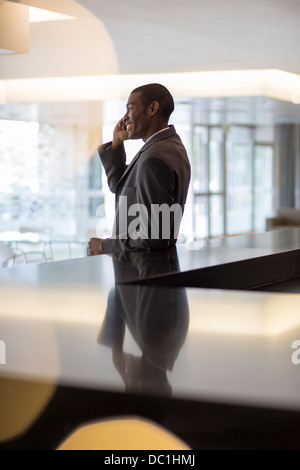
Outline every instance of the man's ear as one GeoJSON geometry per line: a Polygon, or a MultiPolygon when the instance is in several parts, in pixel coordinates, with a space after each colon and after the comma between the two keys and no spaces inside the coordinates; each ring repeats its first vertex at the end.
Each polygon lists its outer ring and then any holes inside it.
{"type": "Polygon", "coordinates": [[[160,106],[158,101],[153,101],[149,106],[150,115],[153,116],[157,115],[160,106]]]}

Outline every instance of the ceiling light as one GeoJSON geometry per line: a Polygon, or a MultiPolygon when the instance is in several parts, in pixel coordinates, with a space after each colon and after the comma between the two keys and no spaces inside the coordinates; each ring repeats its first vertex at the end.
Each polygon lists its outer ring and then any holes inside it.
{"type": "Polygon", "coordinates": [[[41,22],[54,21],[58,21],[75,19],[74,17],[47,10],[39,8],[34,7],[30,7],[29,10],[29,22],[32,23],[41,22]]]}
{"type": "Polygon", "coordinates": [[[43,78],[2,80],[6,90],[6,102],[71,101],[98,101],[112,99],[126,99],[131,90],[145,83],[159,82],[168,87],[175,98],[189,97],[193,98],[214,97],[263,96],[297,104],[300,100],[300,76],[279,70],[242,70],[238,71],[198,72],[192,73],[133,75],[111,75],[43,78]]]}

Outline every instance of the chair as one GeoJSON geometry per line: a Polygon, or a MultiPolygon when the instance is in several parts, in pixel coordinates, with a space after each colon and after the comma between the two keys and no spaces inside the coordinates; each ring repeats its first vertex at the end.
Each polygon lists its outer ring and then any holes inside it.
{"type": "Polygon", "coordinates": [[[27,264],[35,262],[45,262],[47,261],[46,257],[44,253],[39,251],[34,251],[26,252],[19,249],[13,249],[5,243],[0,242],[0,267],[4,268],[13,266],[18,265],[27,264]]]}
{"type": "Polygon", "coordinates": [[[9,267],[13,266],[18,260],[22,264],[26,263],[26,258],[23,252],[12,250],[9,246],[2,242],[0,242],[0,266],[3,267],[9,267]]]}
{"type": "Polygon", "coordinates": [[[33,244],[37,246],[39,244],[43,247],[41,252],[45,258],[50,259],[48,260],[53,260],[53,250],[51,238],[52,231],[50,227],[46,227],[42,228],[21,226],[18,231],[23,234],[31,235],[38,239],[35,241],[26,240],[26,244],[33,244]],[[48,248],[49,254],[47,258],[46,254],[48,248]]]}
{"type": "Polygon", "coordinates": [[[282,208],[277,210],[276,214],[272,217],[268,217],[266,220],[266,231],[282,229],[299,228],[300,226],[300,210],[295,208],[282,208]]]}
{"type": "Polygon", "coordinates": [[[105,420],[85,425],[76,430],[59,446],[57,450],[192,450],[188,445],[172,433],[160,426],[150,421],[133,416],[129,417],[109,420],[105,420]]]}

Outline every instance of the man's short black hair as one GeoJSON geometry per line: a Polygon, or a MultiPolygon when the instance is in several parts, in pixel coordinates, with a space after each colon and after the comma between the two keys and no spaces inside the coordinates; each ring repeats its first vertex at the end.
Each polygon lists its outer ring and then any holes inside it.
{"type": "Polygon", "coordinates": [[[167,123],[170,116],[174,110],[175,106],[174,105],[174,101],[172,96],[168,89],[164,86],[156,83],[149,84],[143,85],[134,89],[132,93],[141,93],[141,100],[145,107],[149,106],[153,101],[157,101],[160,106],[160,111],[163,118],[167,123]]]}

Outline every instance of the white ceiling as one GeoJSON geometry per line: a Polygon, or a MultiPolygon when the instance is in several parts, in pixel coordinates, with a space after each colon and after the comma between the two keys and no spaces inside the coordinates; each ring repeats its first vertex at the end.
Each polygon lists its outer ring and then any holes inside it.
{"type": "Polygon", "coordinates": [[[121,73],[150,73],[225,70],[242,69],[265,69],[274,68],[296,73],[300,73],[300,0],[125,0],[77,0],[80,4],[101,19],[114,44],[121,73]]]}
{"type": "MultiPolygon", "coordinates": [[[[278,69],[300,74],[300,0],[125,0],[41,0],[16,0],[16,2],[50,9],[75,16],[77,22],[33,24],[30,29],[30,54],[0,55],[0,79],[79,76],[98,76],[102,74],[144,74],[176,72],[259,69],[278,69]]],[[[210,123],[223,122],[259,123],[288,122],[300,122],[300,106],[264,97],[241,97],[235,98],[224,98],[218,101],[214,97],[197,101],[201,121],[210,123]]],[[[26,108],[13,103],[0,106],[0,119],[10,114],[14,118],[26,108]]],[[[52,112],[57,117],[58,109],[63,111],[62,120],[66,112],[66,104],[52,112]]],[[[70,111],[67,117],[75,115],[73,105],[69,104],[70,111]]],[[[85,115],[79,104],[79,114],[85,115]]]]}
{"type": "Polygon", "coordinates": [[[0,79],[89,75],[121,73],[122,74],[140,74],[176,72],[259,69],[277,69],[300,74],[300,0],[97,0],[14,0],[18,3],[49,9],[75,17],[76,21],[30,24],[30,54],[18,54],[13,57],[1,57],[0,79]]]}
{"type": "Polygon", "coordinates": [[[27,79],[48,77],[95,76],[103,74],[118,74],[118,66],[113,44],[102,22],[80,5],[74,0],[20,0],[16,3],[24,5],[52,9],[65,14],[69,13],[75,20],[53,21],[30,23],[29,53],[23,54],[8,54],[0,56],[0,79],[27,79]]]}

